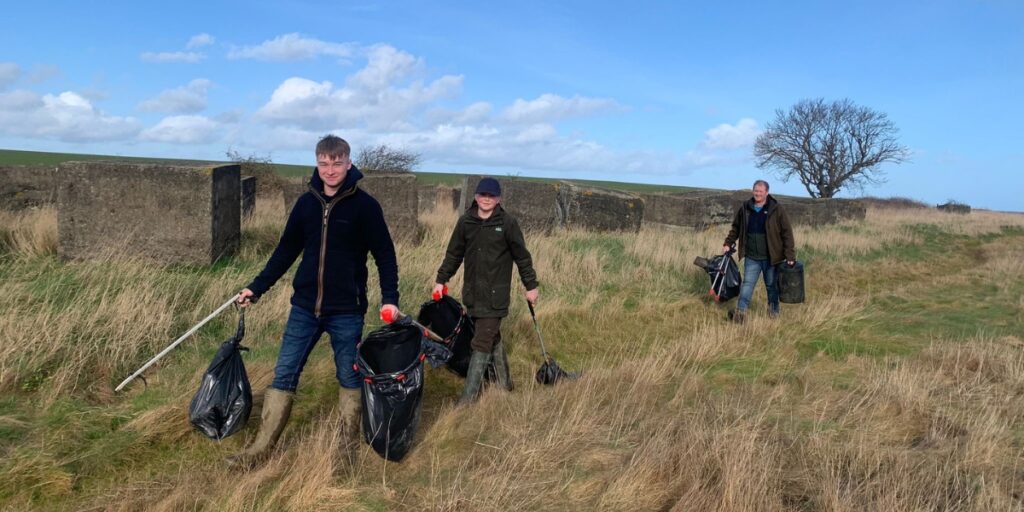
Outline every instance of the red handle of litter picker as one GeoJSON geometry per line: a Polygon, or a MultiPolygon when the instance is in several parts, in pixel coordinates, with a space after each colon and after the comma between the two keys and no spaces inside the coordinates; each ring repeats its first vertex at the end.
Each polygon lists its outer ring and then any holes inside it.
{"type": "Polygon", "coordinates": [[[381,312],[380,316],[381,320],[387,324],[389,324],[401,321],[407,321],[412,325],[420,329],[426,337],[436,342],[444,343],[444,339],[426,327],[399,311],[394,313],[389,309],[381,312]]]}
{"type": "Polygon", "coordinates": [[[448,291],[449,291],[447,284],[443,284],[443,289],[440,293],[436,292],[436,291],[432,293],[432,299],[435,301],[439,301],[441,300],[443,296],[448,295],[448,291]]]}

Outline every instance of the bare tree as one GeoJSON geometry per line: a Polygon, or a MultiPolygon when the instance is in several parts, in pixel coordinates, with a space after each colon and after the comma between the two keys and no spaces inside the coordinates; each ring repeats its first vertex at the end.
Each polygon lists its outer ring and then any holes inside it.
{"type": "Polygon", "coordinates": [[[843,188],[859,188],[884,181],[880,166],[887,162],[899,164],[909,159],[910,150],[899,144],[896,137],[898,130],[885,114],[855,104],[848,99],[827,103],[822,98],[800,101],[787,112],[777,109],[775,118],[755,141],[754,154],[758,168],[772,168],[784,182],[795,176],[802,182],[811,197],[831,198],[843,188]]]}
{"type": "Polygon", "coordinates": [[[420,155],[403,149],[398,149],[383,144],[367,148],[361,151],[356,161],[356,166],[362,170],[369,171],[396,172],[411,172],[420,162],[420,155]]]}
{"type": "Polygon", "coordinates": [[[255,176],[257,179],[257,188],[260,194],[278,191],[285,185],[286,181],[282,176],[277,173],[271,155],[261,156],[254,153],[247,155],[241,153],[233,148],[229,148],[226,152],[227,158],[232,162],[239,165],[242,176],[255,176]]]}

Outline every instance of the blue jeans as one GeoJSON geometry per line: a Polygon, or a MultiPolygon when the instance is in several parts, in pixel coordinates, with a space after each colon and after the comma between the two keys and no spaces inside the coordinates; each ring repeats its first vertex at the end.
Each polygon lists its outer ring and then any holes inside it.
{"type": "Polygon", "coordinates": [[[769,311],[776,313],[779,309],[779,295],[778,278],[775,267],[767,260],[757,260],[749,258],[744,258],[744,268],[737,310],[742,312],[747,310],[759,277],[763,272],[767,294],[769,311]]]}
{"type": "Polygon", "coordinates": [[[324,332],[329,334],[336,367],[336,376],[341,387],[353,389],[360,386],[360,381],[357,371],[353,368],[356,352],[356,346],[361,337],[364,321],[363,315],[347,314],[318,318],[312,313],[304,309],[293,305],[287,321],[273,381],[271,387],[285,391],[294,392],[297,387],[300,375],[312,350],[324,332]]]}

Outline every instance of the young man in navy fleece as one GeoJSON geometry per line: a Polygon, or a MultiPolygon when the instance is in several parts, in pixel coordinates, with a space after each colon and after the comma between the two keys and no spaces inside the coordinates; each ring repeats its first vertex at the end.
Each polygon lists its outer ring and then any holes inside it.
{"type": "Polygon", "coordinates": [[[379,202],[356,185],[363,175],[351,162],[349,144],[338,136],[326,135],[316,145],[317,167],[309,182],[309,190],[299,197],[291,212],[279,243],[263,270],[238,296],[243,307],[257,300],[285,273],[301,252],[302,258],[293,281],[292,305],[285,330],[272,384],[266,391],[259,434],[246,450],[230,459],[231,463],[250,465],[263,459],[275,445],[289,417],[300,375],[312,349],[324,332],[330,336],[340,388],[339,401],[343,431],[349,444],[354,442],[358,433],[361,381],[353,367],[357,344],[361,338],[367,304],[367,255],[372,254],[379,273],[382,298],[381,312],[396,313],[399,299],[397,261],[394,246],[379,202]]]}

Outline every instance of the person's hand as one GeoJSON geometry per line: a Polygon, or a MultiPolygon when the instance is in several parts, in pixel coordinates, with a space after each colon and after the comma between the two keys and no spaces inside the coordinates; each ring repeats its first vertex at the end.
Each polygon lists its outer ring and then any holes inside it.
{"type": "Polygon", "coordinates": [[[731,246],[727,245],[723,245],[723,254],[726,254],[730,252],[731,248],[731,246]]]}
{"type": "Polygon", "coordinates": [[[526,300],[531,304],[535,305],[539,297],[539,288],[535,288],[527,291],[525,293],[526,300]]]}
{"type": "Polygon", "coordinates": [[[431,297],[436,301],[440,301],[443,295],[447,294],[447,288],[445,284],[439,283],[435,283],[435,284],[432,290],[431,297]]]}
{"type": "Polygon", "coordinates": [[[386,323],[390,323],[398,318],[399,314],[399,310],[396,305],[390,304],[383,304],[380,310],[380,318],[386,322],[386,323]]]}
{"type": "Polygon", "coordinates": [[[249,306],[255,302],[252,298],[255,294],[249,289],[245,287],[238,295],[237,302],[241,308],[245,308],[249,306]]]}

